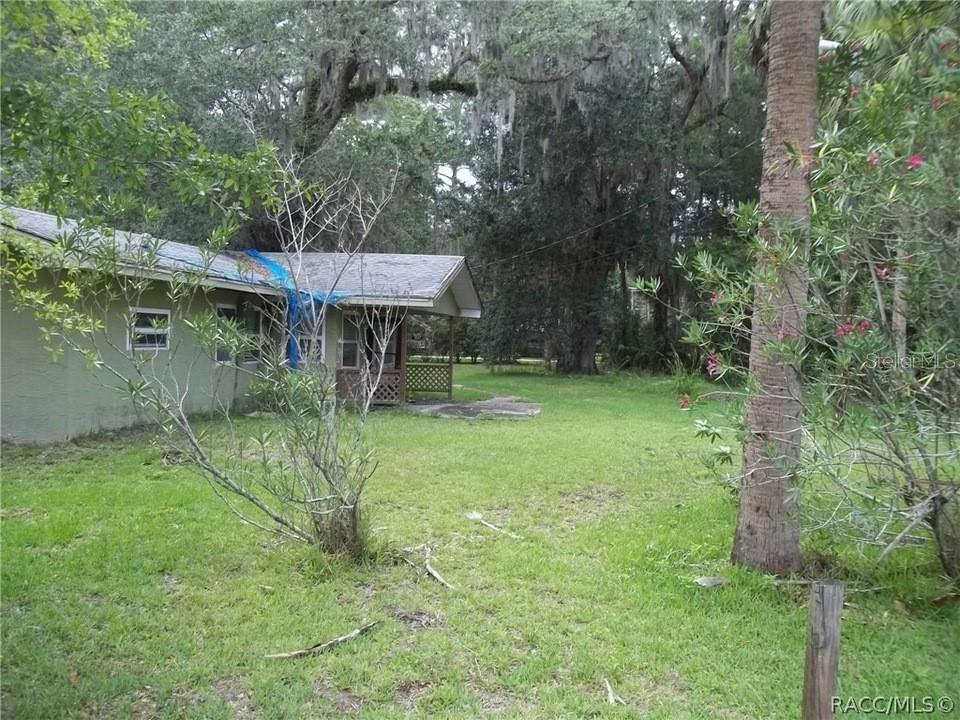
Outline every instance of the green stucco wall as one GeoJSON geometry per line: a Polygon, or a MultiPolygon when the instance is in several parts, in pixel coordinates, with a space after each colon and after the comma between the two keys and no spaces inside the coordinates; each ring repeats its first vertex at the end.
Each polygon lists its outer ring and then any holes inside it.
{"type": "MultiPolygon", "coordinates": [[[[106,371],[89,369],[80,355],[68,350],[55,359],[45,347],[38,330],[38,324],[30,311],[15,309],[5,288],[0,309],[0,436],[5,441],[46,443],[137,424],[144,420],[129,397],[117,389],[118,381],[106,371]]],[[[190,387],[184,394],[184,408],[189,413],[207,413],[223,406],[240,407],[246,399],[249,377],[235,366],[217,363],[209,352],[203,350],[184,320],[192,314],[207,310],[215,303],[259,302],[256,296],[225,290],[216,290],[204,295],[171,316],[171,351],[159,351],[151,363],[151,372],[170,388],[190,387]]],[[[119,348],[126,345],[126,303],[111,304],[104,318],[109,337],[119,348]]],[[[171,308],[164,284],[158,282],[137,303],[140,307],[171,308]]],[[[104,357],[122,367],[126,364],[122,354],[104,348],[104,357]]],[[[40,282],[53,288],[52,277],[40,282]]]]}

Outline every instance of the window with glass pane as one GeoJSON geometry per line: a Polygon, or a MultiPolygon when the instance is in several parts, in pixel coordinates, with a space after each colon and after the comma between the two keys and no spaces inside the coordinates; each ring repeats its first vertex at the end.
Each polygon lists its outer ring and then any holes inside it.
{"type": "Polygon", "coordinates": [[[298,343],[301,362],[314,366],[323,364],[324,360],[324,325],[322,320],[316,325],[304,319],[302,328],[298,338],[298,343]]]}
{"type": "Polygon", "coordinates": [[[169,350],[170,334],[170,314],[168,310],[157,309],[131,308],[131,315],[132,321],[128,336],[128,346],[134,350],[169,350]]]}
{"type": "Polygon", "coordinates": [[[371,359],[375,356],[379,356],[382,348],[382,369],[393,369],[397,368],[398,355],[397,351],[398,339],[398,327],[387,317],[376,317],[370,324],[367,341],[370,349],[371,359]],[[383,339],[389,332],[389,337],[384,345],[383,339]]]}
{"type": "Polygon", "coordinates": [[[359,329],[355,319],[345,315],[344,317],[342,337],[342,353],[341,366],[349,368],[355,368],[359,366],[359,329]]]}
{"type": "Polygon", "coordinates": [[[252,347],[245,351],[243,361],[246,363],[257,363],[261,358],[263,338],[263,314],[261,308],[251,304],[247,304],[244,308],[244,326],[246,333],[250,336],[252,347]]]}
{"type": "Polygon", "coordinates": [[[395,330],[389,338],[383,358],[383,369],[393,369],[397,367],[397,333],[395,330]]]}

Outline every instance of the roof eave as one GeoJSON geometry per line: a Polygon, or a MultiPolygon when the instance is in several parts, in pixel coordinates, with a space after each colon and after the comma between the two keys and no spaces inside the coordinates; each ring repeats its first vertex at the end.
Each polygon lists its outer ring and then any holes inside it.
{"type": "MultiPolygon", "coordinates": [[[[193,272],[201,277],[200,284],[207,286],[238,291],[247,293],[277,296],[285,296],[285,289],[272,285],[264,285],[212,276],[207,274],[193,272]]],[[[147,269],[129,262],[118,262],[117,273],[130,277],[141,277],[169,282],[173,281],[176,271],[161,268],[155,268],[147,269]]],[[[12,226],[7,223],[2,223],[3,227],[13,231],[48,244],[52,247],[56,246],[56,241],[24,229],[12,226]]],[[[88,269],[93,269],[94,265],[87,263],[77,263],[73,266],[88,269]]],[[[186,270],[184,274],[189,274],[193,271],[186,270]]]]}
{"type": "Polygon", "coordinates": [[[461,271],[465,271],[477,300],[479,306],[477,309],[460,307],[458,302],[459,313],[459,317],[478,319],[482,316],[482,300],[476,286],[472,272],[464,256],[459,256],[457,262],[449,272],[442,283],[439,291],[434,298],[434,305],[438,304],[444,293],[448,291],[455,280],[461,271]]]}

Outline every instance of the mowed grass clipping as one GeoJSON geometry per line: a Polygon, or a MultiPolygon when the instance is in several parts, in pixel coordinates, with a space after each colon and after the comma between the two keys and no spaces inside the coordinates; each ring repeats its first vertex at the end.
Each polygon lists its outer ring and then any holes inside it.
{"type": "MultiPolygon", "coordinates": [[[[492,374],[482,367],[457,367],[463,396],[513,395],[544,403],[541,416],[528,420],[441,419],[395,410],[374,413],[368,431],[381,461],[368,495],[367,521],[384,560],[354,568],[242,525],[188,466],[166,464],[147,433],[49,448],[5,449],[2,494],[2,710],[4,718],[315,718],[322,717],[687,718],[798,717],[807,619],[806,588],[731,567],[728,558],[736,510],[734,497],[708,474],[697,458],[710,446],[693,436],[693,418],[711,407],[680,411],[671,380],[622,376],[566,379],[525,370],[492,374]],[[389,561],[399,548],[434,541],[432,564],[456,589],[451,591],[405,563],[389,561]],[[264,654],[294,650],[337,637],[372,619],[380,622],[369,632],[321,656],[267,660],[264,654]],[[724,575],[725,586],[703,589],[692,581],[702,575],[724,575]],[[510,538],[465,517],[470,511],[521,538],[510,538]],[[608,705],[605,680],[627,704],[608,705]]],[[[932,599],[947,591],[931,549],[903,551],[881,566],[840,544],[836,562],[848,591],[842,633],[840,687],[841,696],[960,696],[960,606],[934,606],[932,599]]]]}

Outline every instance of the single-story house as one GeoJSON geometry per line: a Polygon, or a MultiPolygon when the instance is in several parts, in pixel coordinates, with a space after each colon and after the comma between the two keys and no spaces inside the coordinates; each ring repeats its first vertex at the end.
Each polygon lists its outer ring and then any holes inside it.
{"type": "MultiPolygon", "coordinates": [[[[116,273],[150,281],[148,288],[131,308],[120,293],[105,302],[104,333],[108,347],[100,352],[142,352],[157,360],[157,377],[181,391],[185,412],[202,413],[225,407],[241,408],[248,399],[249,375],[242,366],[261,361],[255,354],[236,359],[221,351],[204,351],[189,328],[190,317],[215,305],[216,313],[286,346],[288,334],[270,330],[289,321],[292,299],[304,293],[325,298],[322,326],[313,331],[320,345],[311,354],[336,374],[338,391],[346,395],[356,381],[368,346],[360,336],[359,313],[391,313],[396,319],[374,400],[381,404],[400,404],[413,392],[452,392],[452,365],[407,362],[407,317],[411,312],[461,318],[479,318],[483,307],[463,256],[362,253],[353,254],[309,252],[294,256],[253,251],[210,253],[190,245],[117,230],[108,240],[72,221],[36,211],[0,206],[0,231],[21,241],[55,244],[66,238],[83,236],[85,242],[110,242],[121,251],[116,273]],[[181,307],[171,307],[169,287],[183,271],[199,272],[206,291],[201,299],[179,301],[181,307]],[[130,249],[149,247],[150,266],[139,264],[130,249]]],[[[55,358],[47,349],[33,311],[16,308],[5,286],[0,305],[0,439],[10,442],[51,442],[137,424],[142,420],[131,399],[115,389],[116,380],[101,370],[91,370],[83,356],[68,351],[55,358]]],[[[37,288],[59,293],[54,273],[39,272],[37,288]]],[[[299,349],[295,342],[287,350],[292,372],[296,369],[299,349]]]]}

